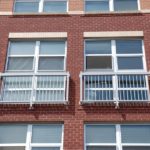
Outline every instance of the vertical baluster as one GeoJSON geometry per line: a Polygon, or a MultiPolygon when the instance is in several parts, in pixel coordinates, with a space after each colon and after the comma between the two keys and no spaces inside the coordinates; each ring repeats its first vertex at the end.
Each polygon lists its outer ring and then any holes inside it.
{"type": "Polygon", "coordinates": [[[90,92],[89,94],[90,90],[89,91],[90,88],[90,84],[89,86],[90,82],[90,76],[88,74],[87,78],[88,76],[88,100],[90,100],[90,92]]]}

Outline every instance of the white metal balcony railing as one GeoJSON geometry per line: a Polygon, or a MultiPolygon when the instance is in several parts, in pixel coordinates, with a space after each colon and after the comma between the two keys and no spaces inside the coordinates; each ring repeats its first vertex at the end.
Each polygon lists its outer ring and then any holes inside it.
{"type": "Polygon", "coordinates": [[[26,74],[16,73],[15,74],[9,73],[2,73],[1,76],[1,90],[0,103],[28,103],[32,106],[33,103],[64,103],[68,102],[69,80],[69,73],[42,73],[34,74],[30,73],[26,74]]]}
{"type": "Polygon", "coordinates": [[[80,86],[81,100],[80,98],[81,103],[100,102],[115,102],[118,107],[119,102],[144,102],[149,101],[149,87],[148,78],[149,74],[147,73],[116,73],[104,72],[106,73],[101,72],[97,73],[98,72],[91,73],[93,72],[81,72],[80,77],[80,86]]]}

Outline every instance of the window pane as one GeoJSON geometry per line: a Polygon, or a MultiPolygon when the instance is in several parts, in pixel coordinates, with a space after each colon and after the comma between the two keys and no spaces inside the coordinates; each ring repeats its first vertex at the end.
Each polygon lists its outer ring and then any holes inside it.
{"type": "Polygon", "coordinates": [[[64,57],[42,57],[44,58],[40,58],[39,61],[39,70],[64,70],[64,57]]]}
{"type": "Polygon", "coordinates": [[[21,57],[17,58],[18,57],[14,57],[12,58],[8,58],[8,63],[7,70],[32,70],[33,68],[33,58],[32,57],[30,58],[25,58],[21,57]]]}
{"type": "Polygon", "coordinates": [[[111,125],[86,125],[86,143],[114,143],[116,142],[115,133],[116,135],[115,130],[115,126],[111,125]]]}
{"type": "Polygon", "coordinates": [[[26,142],[27,126],[25,125],[0,125],[0,134],[1,132],[0,137],[0,144],[7,143],[24,143],[26,142]]]}
{"type": "Polygon", "coordinates": [[[41,147],[39,148],[35,147],[31,149],[34,150],[60,150],[60,148],[54,148],[56,147],[49,148],[51,147],[47,148],[48,147],[44,148],[46,147],[41,147]]]}
{"type": "Polygon", "coordinates": [[[0,150],[25,150],[25,147],[0,147],[0,150]]]}
{"type": "Polygon", "coordinates": [[[67,6],[66,1],[45,1],[44,4],[44,12],[49,12],[56,13],[54,12],[61,13],[66,12],[66,4],[67,6]]]}
{"type": "Polygon", "coordinates": [[[88,12],[98,12],[109,11],[109,2],[107,1],[86,1],[85,4],[85,11],[88,12]]]}
{"type": "Polygon", "coordinates": [[[65,54],[65,41],[47,41],[45,42],[41,42],[40,53],[42,55],[61,55],[65,54]]]}
{"type": "Polygon", "coordinates": [[[112,57],[110,56],[90,56],[86,57],[86,69],[112,69],[112,57]]]}
{"type": "Polygon", "coordinates": [[[138,146],[140,147],[134,146],[135,147],[131,146],[133,147],[123,147],[123,150],[150,150],[150,147],[144,146],[145,147],[141,146],[138,146]]]}
{"type": "Polygon", "coordinates": [[[121,126],[122,138],[122,142],[125,143],[150,143],[150,126],[146,125],[123,125],[121,126]]]}
{"type": "Polygon", "coordinates": [[[35,47],[35,42],[11,42],[9,53],[9,55],[34,55],[35,47]]]}
{"type": "Polygon", "coordinates": [[[137,0],[114,0],[114,9],[115,11],[119,11],[134,10],[138,10],[138,7],[137,0]]]}
{"type": "Polygon", "coordinates": [[[86,50],[86,54],[111,54],[111,41],[86,41],[85,50],[86,50]]]}
{"type": "Polygon", "coordinates": [[[15,90],[7,90],[5,89],[2,94],[2,100],[1,98],[2,101],[13,102],[30,102],[31,98],[31,94],[32,94],[31,90],[20,90],[22,89],[18,90],[17,89],[15,90]]]}
{"type": "Polygon", "coordinates": [[[118,57],[118,69],[143,69],[143,64],[142,57],[118,57]]]}
{"type": "Polygon", "coordinates": [[[87,150],[116,150],[116,147],[109,147],[107,146],[108,147],[101,146],[103,147],[97,146],[87,146],[87,150]]]}
{"type": "Polygon", "coordinates": [[[55,125],[33,125],[32,136],[32,143],[61,143],[62,135],[62,125],[58,125],[54,124],[55,125]]]}
{"type": "Polygon", "coordinates": [[[38,0],[34,0],[36,1],[26,2],[24,2],[16,1],[15,6],[14,12],[38,12],[39,7],[39,3],[38,0]]]}
{"type": "Polygon", "coordinates": [[[125,54],[138,53],[142,53],[142,40],[116,40],[116,45],[117,53],[120,54],[125,54]]]}

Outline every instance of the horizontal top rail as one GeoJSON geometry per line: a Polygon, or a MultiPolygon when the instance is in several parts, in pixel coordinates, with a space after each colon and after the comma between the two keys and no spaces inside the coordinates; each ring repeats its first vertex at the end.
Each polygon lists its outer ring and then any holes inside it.
{"type": "Polygon", "coordinates": [[[0,77],[7,76],[46,76],[46,75],[50,76],[48,75],[53,76],[57,76],[55,75],[60,76],[70,76],[69,72],[44,72],[34,73],[26,72],[22,73],[16,72],[10,72],[12,73],[8,72],[4,72],[6,73],[0,73],[0,77]]]}
{"type": "Polygon", "coordinates": [[[150,76],[150,72],[146,72],[142,71],[141,73],[141,71],[137,72],[106,72],[108,71],[104,72],[99,72],[101,71],[97,72],[99,71],[95,72],[80,72],[80,77],[83,75],[114,75],[112,76],[117,75],[146,75],[150,76]]]}

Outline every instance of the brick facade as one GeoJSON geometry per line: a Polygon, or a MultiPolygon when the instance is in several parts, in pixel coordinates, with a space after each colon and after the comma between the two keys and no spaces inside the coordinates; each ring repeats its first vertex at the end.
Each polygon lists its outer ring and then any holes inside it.
{"type": "MultiPolygon", "coordinates": [[[[69,4],[69,11],[84,11],[84,0],[68,0],[69,4]]],[[[13,6],[14,0],[0,0],[0,12],[12,12],[13,8],[13,6]]],[[[141,10],[149,10],[150,8],[150,1],[148,0],[140,0],[141,10]]]]}
{"type": "Polygon", "coordinates": [[[36,105],[31,109],[29,109],[29,105],[0,105],[0,123],[19,123],[23,122],[28,123],[43,123],[60,122],[64,122],[65,131],[64,134],[64,150],[83,150],[84,144],[84,123],[86,122],[125,123],[129,122],[132,123],[139,123],[150,122],[150,104],[132,104],[120,105],[120,109],[115,109],[114,105],[107,104],[95,105],[79,105],[80,97],[80,82],[79,77],[80,71],[83,71],[84,59],[84,43],[83,32],[108,31],[144,31],[144,41],[146,56],[146,60],[149,71],[150,67],[150,27],[150,14],[124,14],[102,15],[62,15],[28,16],[0,16],[0,71],[3,72],[5,64],[8,44],[8,37],[10,32],[68,32],[67,45],[67,69],[70,73],[69,100],[69,105],[36,105]]]}

